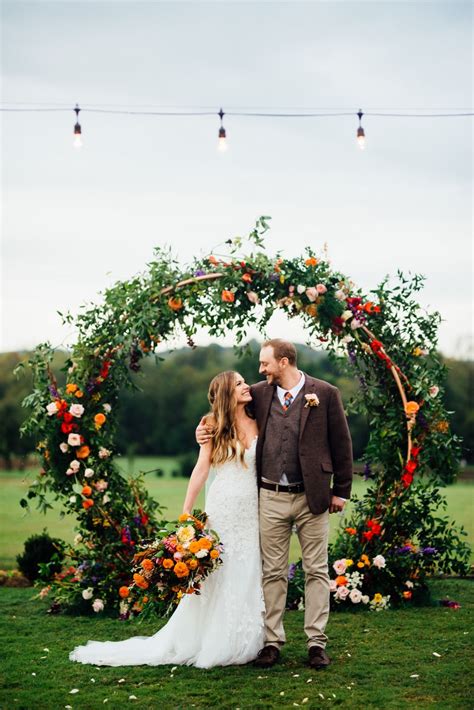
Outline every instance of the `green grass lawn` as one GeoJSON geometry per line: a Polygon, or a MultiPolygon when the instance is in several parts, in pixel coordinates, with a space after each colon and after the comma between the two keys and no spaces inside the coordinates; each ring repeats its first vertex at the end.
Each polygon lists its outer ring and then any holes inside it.
{"type": "Polygon", "coordinates": [[[114,668],[86,666],[69,662],[68,653],[73,647],[90,639],[119,640],[134,635],[152,635],[162,625],[161,619],[145,625],[95,617],[51,616],[46,614],[47,601],[32,600],[32,589],[0,589],[3,680],[0,699],[0,708],[48,709],[53,708],[123,708],[131,705],[162,710],[213,709],[316,708],[339,706],[353,710],[385,710],[405,708],[440,710],[465,709],[472,706],[473,688],[468,669],[472,648],[474,596],[470,580],[440,580],[433,583],[436,599],[448,595],[461,603],[461,609],[455,611],[437,606],[384,612],[332,613],[328,629],[330,640],[328,650],[334,664],[325,671],[317,673],[307,668],[302,612],[287,612],[285,619],[288,642],[283,651],[281,663],[264,672],[249,665],[203,670],[187,667],[132,667],[114,668]]]}
{"type": "MultiPolygon", "coordinates": [[[[75,520],[70,516],[60,519],[61,508],[57,502],[53,510],[44,515],[33,509],[29,514],[19,507],[19,500],[24,496],[29,484],[34,480],[35,472],[31,470],[23,472],[0,472],[1,495],[0,504],[0,568],[9,569],[15,566],[16,555],[22,551],[25,539],[30,535],[41,531],[45,525],[50,533],[68,541],[73,541],[75,520]]],[[[146,478],[148,488],[157,501],[166,506],[165,517],[172,519],[180,514],[188,479],[171,477],[171,472],[176,465],[173,457],[137,457],[133,462],[126,459],[121,461],[124,472],[137,471],[149,471],[160,467],[166,474],[160,478],[151,472],[146,478]]],[[[474,490],[474,478],[457,483],[445,489],[448,506],[448,514],[460,524],[464,525],[468,533],[468,539],[472,545],[474,538],[474,521],[472,497],[474,490]]],[[[300,557],[300,550],[297,538],[293,536],[290,552],[292,562],[300,557]]],[[[331,515],[331,536],[335,535],[337,528],[341,523],[341,516],[331,515]]],[[[366,484],[356,475],[354,483],[355,492],[361,494],[366,484]]],[[[195,507],[204,507],[204,494],[202,493],[195,507]]]]}

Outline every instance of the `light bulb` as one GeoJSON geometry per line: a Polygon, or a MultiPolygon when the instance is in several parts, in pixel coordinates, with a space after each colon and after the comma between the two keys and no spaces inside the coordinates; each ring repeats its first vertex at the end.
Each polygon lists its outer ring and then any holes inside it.
{"type": "Polygon", "coordinates": [[[365,141],[365,135],[363,127],[359,127],[357,131],[357,142],[361,150],[364,150],[366,146],[365,141]]]}
{"type": "Polygon", "coordinates": [[[74,136],[74,140],[73,144],[74,148],[80,148],[83,146],[82,137],[80,133],[75,133],[74,136]]]}
{"type": "Polygon", "coordinates": [[[223,152],[227,151],[228,145],[227,146],[226,132],[225,130],[222,126],[219,130],[218,143],[218,151],[223,152]]]}

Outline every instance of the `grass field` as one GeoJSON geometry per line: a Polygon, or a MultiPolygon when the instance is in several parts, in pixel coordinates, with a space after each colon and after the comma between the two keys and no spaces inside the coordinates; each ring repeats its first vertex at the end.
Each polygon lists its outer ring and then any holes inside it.
{"type": "MultiPolygon", "coordinates": [[[[29,484],[34,480],[35,472],[31,470],[23,472],[0,472],[1,495],[0,504],[0,568],[9,569],[15,566],[16,555],[22,551],[25,539],[30,535],[40,531],[46,526],[49,533],[71,542],[74,535],[74,519],[69,516],[61,519],[59,504],[55,503],[55,508],[44,515],[35,510],[29,513],[20,508],[19,501],[25,494],[29,484]]],[[[166,473],[161,479],[151,472],[146,478],[148,488],[157,501],[166,506],[165,517],[173,519],[180,513],[188,479],[171,477],[171,472],[176,465],[173,457],[138,457],[132,462],[125,459],[121,462],[124,472],[137,471],[149,471],[160,467],[166,473]]],[[[464,525],[468,533],[468,539],[472,546],[474,539],[474,515],[472,497],[474,490],[474,478],[457,483],[445,489],[448,506],[448,514],[460,524],[464,525]]],[[[299,558],[299,544],[295,535],[292,541],[290,554],[293,561],[299,558]]],[[[341,523],[341,516],[331,515],[331,533],[334,537],[337,528],[341,523]]],[[[365,483],[356,475],[354,485],[355,493],[363,493],[365,483]]],[[[204,497],[202,493],[196,507],[204,507],[204,497]]]]}
{"type": "Polygon", "coordinates": [[[431,710],[465,710],[471,706],[474,688],[468,670],[472,647],[474,597],[472,583],[466,580],[435,581],[433,588],[436,598],[450,596],[461,603],[461,608],[455,611],[437,606],[399,611],[347,613],[332,614],[328,629],[330,640],[328,650],[334,664],[324,672],[315,673],[307,667],[302,612],[287,612],[285,619],[288,642],[283,651],[281,662],[272,669],[263,672],[248,665],[203,670],[187,667],[131,667],[113,668],[86,666],[69,662],[68,653],[73,647],[90,639],[119,640],[134,635],[152,635],[164,621],[158,620],[145,626],[121,622],[112,619],[46,615],[47,603],[32,599],[31,589],[0,589],[3,682],[0,692],[0,707],[45,710],[52,708],[84,709],[137,707],[164,710],[215,710],[226,709],[241,710],[342,707],[352,710],[398,710],[406,707],[431,710]]]}

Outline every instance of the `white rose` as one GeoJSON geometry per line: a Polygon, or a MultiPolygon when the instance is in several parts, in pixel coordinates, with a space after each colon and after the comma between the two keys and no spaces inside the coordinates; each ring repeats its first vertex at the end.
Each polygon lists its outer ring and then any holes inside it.
{"type": "Polygon", "coordinates": [[[103,406],[104,411],[108,414],[109,413],[110,413],[112,408],[110,404],[106,403],[104,403],[103,406]]]}
{"type": "Polygon", "coordinates": [[[94,589],[90,587],[85,589],[84,589],[82,593],[82,597],[86,600],[88,600],[92,598],[94,590],[92,590],[94,589]]]}
{"type": "Polygon", "coordinates": [[[92,477],[94,474],[94,470],[91,468],[86,468],[84,472],[85,477],[92,477]]]}
{"type": "Polygon", "coordinates": [[[62,453],[66,453],[69,449],[69,447],[67,443],[63,442],[59,445],[59,447],[62,453]]]}
{"type": "Polygon", "coordinates": [[[48,414],[48,416],[51,416],[57,413],[57,411],[58,411],[56,402],[51,402],[46,406],[46,410],[48,414]]]}
{"type": "Polygon", "coordinates": [[[352,589],[349,596],[350,596],[350,600],[354,603],[360,603],[362,599],[362,593],[357,589],[352,589]]]}
{"type": "Polygon", "coordinates": [[[81,439],[80,435],[74,433],[70,433],[67,441],[70,446],[80,446],[81,444],[81,439]]]}
{"type": "Polygon", "coordinates": [[[349,343],[354,341],[354,339],[351,335],[347,334],[349,335],[344,336],[341,341],[344,344],[349,344],[349,343]]]}
{"type": "Polygon", "coordinates": [[[69,467],[74,473],[77,473],[80,467],[80,463],[78,460],[74,460],[70,462],[69,467]]]}
{"type": "Polygon", "coordinates": [[[405,583],[405,586],[409,588],[409,589],[413,589],[414,587],[414,583],[409,580],[408,579],[405,583]]]}
{"type": "Polygon", "coordinates": [[[297,289],[296,289],[299,295],[302,295],[305,291],[306,287],[304,285],[300,284],[298,286],[297,284],[297,289]]]}
{"type": "Polygon", "coordinates": [[[109,495],[109,494],[106,493],[103,497],[102,501],[104,505],[105,504],[109,502],[110,502],[111,498],[109,495]]]}
{"type": "Polygon", "coordinates": [[[361,598],[361,602],[364,604],[368,604],[370,599],[368,595],[363,595],[361,598]]]}
{"type": "Polygon", "coordinates": [[[75,403],[70,406],[69,411],[72,415],[78,418],[80,418],[84,412],[85,411],[83,405],[75,403]]]}
{"type": "Polygon", "coordinates": [[[78,545],[83,539],[82,535],[78,533],[79,534],[76,534],[73,541],[75,545],[78,545]]]}
{"type": "Polygon", "coordinates": [[[352,311],[348,310],[346,310],[341,314],[341,318],[345,321],[346,321],[353,317],[353,315],[352,311]]]}
{"type": "Polygon", "coordinates": [[[111,453],[112,452],[104,447],[100,447],[99,450],[99,458],[104,459],[108,458],[110,455],[111,453]]]}
{"type": "Polygon", "coordinates": [[[200,559],[203,558],[208,555],[208,551],[204,549],[201,549],[196,553],[196,557],[200,559]]]}
{"type": "Polygon", "coordinates": [[[360,328],[362,325],[362,324],[358,319],[354,318],[351,322],[351,329],[355,330],[356,329],[360,328]]]}
{"type": "Polygon", "coordinates": [[[341,289],[339,290],[337,290],[334,295],[336,299],[340,301],[344,301],[346,299],[346,295],[344,291],[341,289]]]}
{"type": "Polygon", "coordinates": [[[76,503],[77,499],[78,498],[74,495],[70,497],[69,500],[70,503],[76,503]]]}
{"type": "Polygon", "coordinates": [[[104,605],[103,601],[99,599],[95,599],[92,605],[94,612],[98,613],[99,612],[103,611],[104,607],[104,605]]]}
{"type": "Polygon", "coordinates": [[[431,397],[435,397],[438,395],[439,391],[439,387],[435,385],[434,385],[429,388],[429,394],[431,397]]]}
{"type": "Polygon", "coordinates": [[[373,565],[378,568],[383,568],[386,566],[386,562],[385,558],[381,555],[380,554],[373,558],[373,565]]]}

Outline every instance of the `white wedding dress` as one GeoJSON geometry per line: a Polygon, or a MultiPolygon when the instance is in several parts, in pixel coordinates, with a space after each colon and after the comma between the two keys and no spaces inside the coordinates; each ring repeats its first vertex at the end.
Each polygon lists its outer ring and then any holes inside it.
{"type": "Polygon", "coordinates": [[[185,596],[167,623],[155,635],[148,637],[138,636],[117,642],[90,641],[84,646],[78,646],[70,654],[70,660],[87,664],[115,666],[182,664],[203,668],[246,663],[254,659],[264,643],[264,606],[261,582],[261,565],[258,522],[258,497],[256,479],[256,438],[245,454],[246,467],[236,460],[212,468],[210,474],[213,478],[207,494],[205,507],[211,528],[217,531],[224,546],[223,564],[203,582],[200,595],[185,596]]]}

